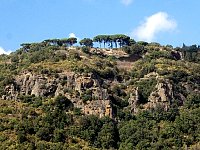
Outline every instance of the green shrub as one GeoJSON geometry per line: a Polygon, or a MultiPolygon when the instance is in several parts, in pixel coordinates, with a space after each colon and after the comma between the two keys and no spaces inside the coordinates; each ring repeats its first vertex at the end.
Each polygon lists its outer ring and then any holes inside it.
{"type": "Polygon", "coordinates": [[[81,48],[82,52],[83,52],[87,54],[90,52],[90,48],[85,46],[84,46],[81,48]]]}
{"type": "Polygon", "coordinates": [[[190,109],[193,108],[191,109],[199,108],[200,106],[200,94],[198,93],[192,93],[188,95],[184,105],[186,108],[190,109]]]}
{"type": "Polygon", "coordinates": [[[157,80],[155,78],[151,78],[149,79],[142,80],[140,81],[135,83],[135,86],[138,87],[139,91],[140,100],[140,104],[141,102],[142,104],[147,102],[148,101],[148,97],[149,97],[152,91],[154,91],[154,89],[157,83],[157,80]]]}
{"type": "Polygon", "coordinates": [[[73,103],[66,97],[62,95],[60,95],[56,97],[54,101],[54,103],[55,107],[56,107],[61,110],[68,110],[72,108],[73,108],[73,103]]]}
{"type": "Polygon", "coordinates": [[[69,54],[68,58],[71,60],[77,60],[75,61],[81,60],[81,58],[79,54],[79,53],[72,51],[70,51],[69,54]]]}
{"type": "Polygon", "coordinates": [[[74,115],[79,115],[79,117],[82,113],[80,108],[76,108],[76,106],[73,111],[74,113],[74,115]]]}
{"type": "Polygon", "coordinates": [[[146,51],[143,45],[137,44],[133,44],[135,45],[128,46],[124,46],[122,49],[123,51],[129,54],[141,55],[142,54],[146,52],[146,51]]]}

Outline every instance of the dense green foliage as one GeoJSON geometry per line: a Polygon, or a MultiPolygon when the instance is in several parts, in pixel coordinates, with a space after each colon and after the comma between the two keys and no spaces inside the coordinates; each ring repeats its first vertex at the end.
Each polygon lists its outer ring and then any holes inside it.
{"type": "Polygon", "coordinates": [[[14,88],[20,90],[15,81],[15,77],[26,71],[52,78],[57,78],[60,85],[66,87],[63,94],[55,97],[52,95],[45,95],[44,97],[32,95],[18,95],[17,100],[0,100],[0,149],[59,149],[57,150],[66,149],[72,150],[87,149],[116,149],[125,150],[136,149],[141,150],[146,149],[151,150],[170,149],[194,149],[200,147],[200,68],[199,46],[184,47],[173,49],[171,45],[166,46],[162,46],[158,43],[149,43],[142,41],[136,42],[125,35],[118,34],[116,35],[98,35],[92,40],[88,38],[84,38],[80,42],[81,47],[71,47],[77,42],[77,38],[61,39],[52,39],[46,40],[40,43],[24,43],[20,49],[8,55],[0,55],[0,97],[4,97],[10,93],[4,89],[9,85],[13,85],[14,88]],[[97,78],[101,87],[107,90],[111,101],[114,115],[113,118],[105,117],[100,118],[94,115],[84,115],[80,108],[76,108],[71,100],[66,96],[71,95],[79,99],[85,104],[89,101],[94,101],[99,98],[93,97],[91,88],[87,88],[81,93],[66,86],[67,77],[60,77],[59,73],[70,72],[70,71],[80,75],[91,74],[97,78]],[[138,113],[133,114],[130,110],[129,99],[133,93],[131,87],[137,87],[139,95],[139,105],[140,107],[149,102],[148,98],[155,89],[156,85],[163,80],[168,81],[173,87],[173,97],[170,101],[170,107],[166,109],[159,105],[153,108],[147,109],[139,109],[138,113]],[[129,64],[127,69],[123,65],[127,63],[127,59],[123,62],[118,59],[118,55],[114,55],[114,52],[131,56],[136,56],[140,58],[129,64]],[[109,48],[113,48],[113,55],[107,55],[108,49],[98,52],[99,48],[93,48],[93,42],[97,42],[107,44],[109,48]],[[183,54],[182,59],[177,56],[179,52],[183,54]],[[121,68],[120,63],[123,64],[121,68]]]}
{"type": "MultiPolygon", "coordinates": [[[[92,147],[110,149],[108,148],[131,149],[184,149],[186,145],[193,145],[199,141],[200,135],[200,115],[199,99],[195,99],[196,107],[189,109],[190,105],[186,104],[185,107],[179,110],[175,107],[167,111],[163,111],[162,109],[158,108],[154,110],[145,111],[121,121],[119,123],[109,118],[99,118],[95,116],[80,116],[73,113],[74,108],[70,105],[69,100],[62,96],[60,96],[53,101],[49,101],[44,103],[36,109],[29,104],[23,103],[20,109],[16,109],[14,105],[1,101],[1,108],[0,112],[1,116],[0,135],[1,144],[0,148],[4,149],[11,146],[16,148],[24,147],[24,149],[40,149],[41,146],[46,148],[60,147],[60,149],[79,149],[91,145],[92,147]],[[8,114],[12,114],[9,118],[5,116],[8,114]],[[84,140],[82,143],[80,139],[84,140]],[[19,115],[22,117],[17,117],[19,115]],[[174,116],[174,118],[170,117],[174,116]]],[[[191,98],[187,98],[189,103],[193,103],[191,98]]],[[[16,105],[21,105],[21,103],[16,103],[16,105]]]]}
{"type": "Polygon", "coordinates": [[[93,43],[92,39],[86,38],[83,39],[79,42],[81,46],[82,45],[83,45],[87,47],[93,47],[93,43]]]}

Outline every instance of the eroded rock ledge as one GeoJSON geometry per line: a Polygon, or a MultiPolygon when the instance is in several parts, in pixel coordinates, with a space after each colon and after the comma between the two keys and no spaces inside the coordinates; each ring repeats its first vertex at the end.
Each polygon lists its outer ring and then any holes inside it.
{"type": "Polygon", "coordinates": [[[46,74],[40,74],[40,75],[29,72],[24,72],[17,76],[16,77],[14,83],[5,87],[5,93],[7,94],[2,96],[2,99],[7,100],[11,99],[18,100],[20,95],[32,95],[44,97],[54,97],[60,94],[64,95],[71,100],[75,107],[80,108],[84,114],[92,114],[97,115],[100,117],[106,116],[113,117],[113,113],[111,104],[107,90],[102,87],[102,81],[96,76],[92,74],[76,74],[72,72],[59,73],[56,77],[54,76],[50,76],[46,74]]]}

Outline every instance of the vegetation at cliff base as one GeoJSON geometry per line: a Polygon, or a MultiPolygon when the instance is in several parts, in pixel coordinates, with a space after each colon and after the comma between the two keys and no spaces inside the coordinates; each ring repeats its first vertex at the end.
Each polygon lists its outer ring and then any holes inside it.
{"type": "Polygon", "coordinates": [[[170,45],[163,46],[158,43],[148,43],[144,41],[136,41],[128,36],[121,34],[113,35],[97,35],[92,39],[88,38],[84,38],[79,41],[75,38],[57,39],[48,39],[38,43],[23,43],[19,49],[9,55],[0,55],[0,150],[14,149],[29,150],[40,149],[51,149],[60,150],[64,149],[75,150],[83,149],[87,150],[110,149],[128,150],[133,149],[139,150],[186,149],[197,150],[200,146],[200,47],[196,45],[179,47],[174,48],[170,45]]]}

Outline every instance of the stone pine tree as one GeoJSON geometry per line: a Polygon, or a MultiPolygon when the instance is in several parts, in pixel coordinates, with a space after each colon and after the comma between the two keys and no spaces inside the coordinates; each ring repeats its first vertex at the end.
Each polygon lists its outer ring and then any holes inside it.
{"type": "Polygon", "coordinates": [[[89,38],[85,38],[83,39],[79,42],[81,46],[92,47],[93,47],[93,40],[89,38]]]}

